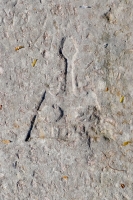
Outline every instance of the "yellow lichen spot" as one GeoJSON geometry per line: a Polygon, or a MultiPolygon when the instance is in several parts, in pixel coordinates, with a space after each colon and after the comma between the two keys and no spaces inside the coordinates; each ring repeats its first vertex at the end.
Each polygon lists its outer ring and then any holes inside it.
{"type": "Polygon", "coordinates": [[[62,179],[67,180],[68,180],[68,176],[64,175],[66,176],[62,176],[62,179]]]}
{"type": "Polygon", "coordinates": [[[19,128],[19,126],[15,121],[13,125],[15,128],[19,128]]]}
{"type": "Polygon", "coordinates": [[[123,103],[124,99],[124,96],[121,96],[120,99],[120,103],[123,103]]]}
{"type": "Polygon", "coordinates": [[[40,133],[39,136],[40,139],[44,139],[45,137],[46,136],[42,133],[40,133]]]}
{"type": "Polygon", "coordinates": [[[123,142],[122,146],[125,146],[133,142],[131,141],[125,141],[127,142],[123,142]]]}
{"type": "Polygon", "coordinates": [[[19,47],[15,47],[15,51],[17,51],[25,47],[23,46],[17,46],[19,47]]]}
{"type": "Polygon", "coordinates": [[[12,141],[8,140],[2,140],[2,143],[4,144],[8,144],[12,141]]]}
{"type": "Polygon", "coordinates": [[[37,59],[34,59],[32,63],[32,67],[34,67],[36,65],[37,59]]]}
{"type": "Polygon", "coordinates": [[[109,89],[107,86],[105,90],[107,92],[109,89]]]}

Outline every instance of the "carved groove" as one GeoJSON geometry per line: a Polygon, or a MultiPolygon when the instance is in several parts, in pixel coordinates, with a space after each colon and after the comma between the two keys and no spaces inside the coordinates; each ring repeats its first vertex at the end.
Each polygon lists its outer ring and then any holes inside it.
{"type": "Polygon", "coordinates": [[[63,37],[61,41],[59,49],[59,53],[60,57],[64,60],[65,67],[64,72],[65,78],[65,82],[64,91],[66,91],[67,79],[68,67],[68,63],[67,59],[64,55],[62,51],[63,49],[64,43],[66,39],[66,38],[63,37]]]}
{"type": "Polygon", "coordinates": [[[26,142],[30,139],[31,135],[31,132],[34,126],[35,121],[37,116],[37,112],[40,108],[40,107],[44,100],[46,95],[46,91],[45,91],[42,97],[40,102],[39,103],[37,107],[36,113],[33,117],[31,121],[31,124],[26,136],[25,140],[26,142]]]}

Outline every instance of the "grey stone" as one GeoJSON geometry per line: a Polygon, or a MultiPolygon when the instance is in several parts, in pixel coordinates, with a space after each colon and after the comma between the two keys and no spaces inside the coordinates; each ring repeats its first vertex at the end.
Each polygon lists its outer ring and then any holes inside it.
{"type": "Polygon", "coordinates": [[[0,1],[0,58],[0,161],[0,199],[3,200],[31,200],[61,200],[59,199],[68,200],[95,200],[99,199],[104,200],[116,200],[121,199],[128,200],[133,199],[133,184],[132,155],[133,147],[132,143],[133,121],[132,102],[133,93],[132,88],[133,82],[132,55],[133,51],[132,44],[132,12],[133,4],[131,0],[111,1],[107,0],[99,1],[95,0],[85,1],[76,0],[70,2],[69,0],[63,1],[42,0],[28,1],[15,0],[7,1],[0,1]]]}

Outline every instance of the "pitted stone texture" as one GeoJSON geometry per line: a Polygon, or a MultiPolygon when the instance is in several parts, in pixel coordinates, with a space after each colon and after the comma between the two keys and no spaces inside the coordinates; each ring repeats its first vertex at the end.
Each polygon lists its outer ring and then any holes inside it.
{"type": "Polygon", "coordinates": [[[64,1],[40,0],[30,1],[14,0],[8,1],[1,1],[0,8],[0,30],[1,40],[0,51],[1,55],[0,68],[0,124],[1,170],[0,174],[1,184],[0,200],[13,199],[19,200],[28,199],[64,200],[113,199],[124,199],[128,200],[133,199],[132,141],[133,124],[132,99],[133,94],[132,87],[133,83],[132,72],[132,55],[133,51],[132,46],[132,12],[133,4],[131,0],[105,0],[101,1],[93,0],[87,1],[75,0],[70,2],[69,0],[64,1]],[[36,65],[32,67],[33,59],[37,59],[36,65]],[[24,46],[15,52],[15,48],[20,46],[24,46]],[[125,184],[125,188],[121,188],[121,184],[125,184]],[[41,96],[46,92],[45,99],[41,96]],[[29,133],[27,143],[25,139],[29,133]],[[122,97],[124,97],[124,101],[120,102],[122,97]],[[126,141],[128,145],[124,145],[126,141]]]}

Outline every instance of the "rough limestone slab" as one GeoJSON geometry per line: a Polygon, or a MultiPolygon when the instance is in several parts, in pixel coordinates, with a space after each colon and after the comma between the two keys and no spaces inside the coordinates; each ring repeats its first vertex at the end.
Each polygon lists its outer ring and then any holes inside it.
{"type": "Polygon", "coordinates": [[[93,0],[87,1],[75,0],[71,1],[67,0],[47,0],[29,0],[25,1],[19,0],[0,0],[0,200],[103,200],[133,200],[133,113],[132,109],[133,103],[133,29],[132,16],[133,2],[130,0],[93,0]]]}

